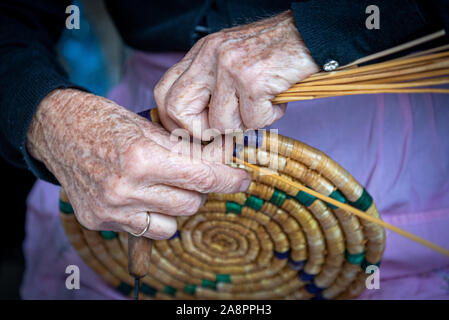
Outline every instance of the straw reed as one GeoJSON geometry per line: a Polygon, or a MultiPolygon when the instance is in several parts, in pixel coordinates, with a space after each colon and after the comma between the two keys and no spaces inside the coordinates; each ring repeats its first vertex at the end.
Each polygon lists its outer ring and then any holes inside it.
{"type": "Polygon", "coordinates": [[[449,51],[443,48],[441,52],[434,53],[435,50],[422,54],[417,54],[379,63],[359,67],[353,66],[332,72],[321,72],[310,76],[274,98],[272,102],[277,104],[282,103],[328,97],[363,94],[390,93],[422,93],[426,92],[437,93],[449,93],[449,89],[434,87],[442,85],[449,84],[449,51]]]}

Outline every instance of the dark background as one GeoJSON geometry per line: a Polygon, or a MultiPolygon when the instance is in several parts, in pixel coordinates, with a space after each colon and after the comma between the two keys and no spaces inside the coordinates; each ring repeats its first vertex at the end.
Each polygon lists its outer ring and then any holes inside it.
{"type": "Polygon", "coordinates": [[[0,234],[0,299],[19,299],[19,288],[24,268],[24,260],[21,246],[25,235],[24,228],[26,206],[25,199],[35,180],[35,177],[30,172],[16,168],[10,164],[1,159],[0,164],[0,176],[2,180],[1,202],[2,206],[2,231],[0,234]],[[16,183],[9,183],[16,180],[16,183]]]}

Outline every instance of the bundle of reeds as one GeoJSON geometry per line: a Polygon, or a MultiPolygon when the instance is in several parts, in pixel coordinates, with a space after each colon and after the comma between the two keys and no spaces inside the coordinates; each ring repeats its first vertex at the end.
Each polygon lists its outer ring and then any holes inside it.
{"type": "Polygon", "coordinates": [[[449,84],[449,51],[446,47],[440,52],[434,53],[439,49],[435,49],[383,62],[362,66],[353,65],[331,72],[321,72],[313,75],[296,84],[286,91],[275,97],[274,104],[328,97],[350,95],[384,93],[423,93],[427,92],[438,93],[449,93],[449,89],[434,86],[449,84]]]}

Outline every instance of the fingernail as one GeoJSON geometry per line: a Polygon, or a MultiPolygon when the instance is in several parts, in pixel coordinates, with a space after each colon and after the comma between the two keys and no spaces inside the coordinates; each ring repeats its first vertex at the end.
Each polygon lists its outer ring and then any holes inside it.
{"type": "Polygon", "coordinates": [[[251,182],[251,180],[246,179],[244,180],[243,180],[241,185],[240,186],[239,190],[240,192],[244,192],[247,191],[249,186],[251,182]]]}

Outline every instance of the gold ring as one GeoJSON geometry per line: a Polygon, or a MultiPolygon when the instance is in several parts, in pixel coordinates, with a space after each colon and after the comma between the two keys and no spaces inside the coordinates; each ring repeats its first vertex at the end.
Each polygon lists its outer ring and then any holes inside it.
{"type": "Polygon", "coordinates": [[[149,228],[150,224],[150,213],[148,212],[146,212],[147,216],[147,221],[145,229],[140,233],[136,234],[130,231],[129,233],[135,237],[140,237],[144,234],[146,233],[149,228]]]}

